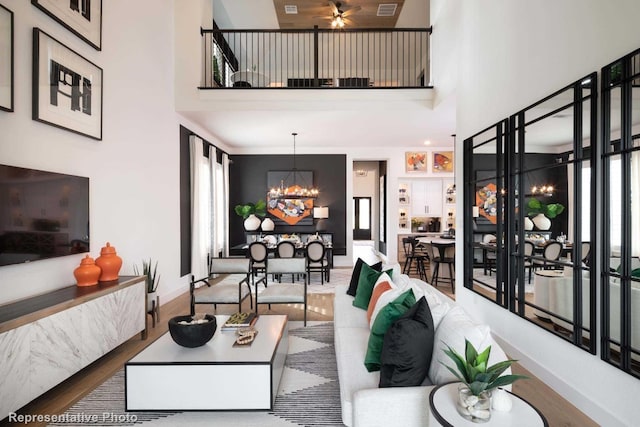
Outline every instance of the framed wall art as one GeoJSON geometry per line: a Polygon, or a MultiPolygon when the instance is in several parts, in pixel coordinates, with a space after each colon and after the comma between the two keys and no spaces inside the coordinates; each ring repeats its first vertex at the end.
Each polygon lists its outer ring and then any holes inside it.
{"type": "Polygon", "coordinates": [[[99,67],[37,28],[33,28],[33,107],[32,116],[33,120],[42,122],[99,140],[102,140],[102,116],[103,70],[99,67]]]}
{"type": "Polygon", "coordinates": [[[14,108],[14,95],[13,91],[14,81],[13,63],[14,49],[13,26],[13,12],[0,5],[0,110],[12,112],[14,108]]]}
{"type": "Polygon", "coordinates": [[[433,158],[432,171],[435,173],[440,173],[442,172],[446,173],[450,173],[454,172],[454,151],[445,151],[443,152],[433,152],[433,158]]]}
{"type": "Polygon", "coordinates": [[[405,152],[405,168],[406,172],[427,172],[427,152],[405,152]]]}
{"type": "Polygon", "coordinates": [[[101,50],[102,32],[102,0],[31,0],[31,3],[93,47],[98,50],[101,50]]]}

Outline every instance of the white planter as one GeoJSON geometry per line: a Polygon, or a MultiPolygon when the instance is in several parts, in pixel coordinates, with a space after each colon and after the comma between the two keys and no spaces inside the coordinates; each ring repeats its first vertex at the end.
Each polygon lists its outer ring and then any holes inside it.
{"type": "Polygon", "coordinates": [[[532,221],[536,227],[540,230],[549,230],[551,226],[551,222],[549,218],[547,218],[544,214],[540,213],[534,217],[532,221]]]}
{"type": "Polygon", "coordinates": [[[259,218],[256,215],[252,214],[244,220],[244,226],[245,230],[249,231],[253,231],[257,230],[260,226],[261,222],[259,218]]]}
{"type": "Polygon", "coordinates": [[[147,293],[147,310],[148,312],[152,310],[153,308],[153,301],[157,301],[156,296],[157,298],[157,292],[153,292],[151,293],[147,293]]]}
{"type": "Polygon", "coordinates": [[[274,221],[269,218],[266,218],[262,221],[261,228],[264,231],[272,231],[275,229],[275,225],[274,221]]]}
{"type": "Polygon", "coordinates": [[[524,229],[528,231],[529,231],[533,230],[534,226],[534,224],[533,222],[529,217],[525,217],[524,220],[524,229]]]}

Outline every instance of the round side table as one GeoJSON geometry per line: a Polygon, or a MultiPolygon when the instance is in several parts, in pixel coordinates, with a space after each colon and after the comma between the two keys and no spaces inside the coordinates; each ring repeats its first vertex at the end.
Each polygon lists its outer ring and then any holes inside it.
{"type": "Polygon", "coordinates": [[[493,427],[511,427],[515,426],[524,427],[549,427],[548,423],[545,417],[534,407],[525,400],[509,392],[511,396],[513,405],[511,411],[507,412],[503,412],[492,410],[491,415],[491,419],[485,423],[474,423],[464,418],[457,412],[456,405],[458,398],[458,382],[454,382],[437,386],[431,391],[429,399],[430,407],[434,419],[444,427],[478,427],[482,426],[493,427]]]}

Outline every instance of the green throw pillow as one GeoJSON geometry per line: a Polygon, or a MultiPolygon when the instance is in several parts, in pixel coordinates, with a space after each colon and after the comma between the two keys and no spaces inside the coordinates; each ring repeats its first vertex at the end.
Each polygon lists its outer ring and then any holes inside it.
{"type": "Polygon", "coordinates": [[[631,275],[631,277],[640,277],[640,268],[635,268],[637,269],[632,270],[631,275]]]}
{"type": "Polygon", "coordinates": [[[392,269],[381,272],[374,269],[365,263],[362,267],[359,278],[355,298],[352,304],[356,307],[367,310],[373,292],[373,288],[377,280],[383,273],[387,273],[391,278],[392,269]]]}
{"type": "Polygon", "coordinates": [[[383,346],[384,336],[387,331],[395,321],[408,311],[416,302],[412,289],[409,289],[383,308],[378,314],[371,329],[365,361],[365,366],[369,372],[379,371],[381,366],[381,354],[383,346]]]}

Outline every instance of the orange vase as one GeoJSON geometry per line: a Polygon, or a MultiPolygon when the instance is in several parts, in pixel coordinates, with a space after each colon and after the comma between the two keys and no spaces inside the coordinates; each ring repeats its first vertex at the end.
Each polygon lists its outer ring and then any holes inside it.
{"type": "Polygon", "coordinates": [[[86,254],[86,257],[82,259],[79,267],[74,270],[74,275],[76,279],[77,285],[80,287],[97,285],[101,272],[101,268],[97,266],[93,258],[86,254]]]}
{"type": "Polygon", "coordinates": [[[101,248],[101,255],[96,260],[96,265],[101,268],[101,274],[99,278],[99,282],[104,282],[113,281],[118,279],[118,274],[122,265],[122,260],[116,253],[115,247],[111,246],[109,242],[107,242],[105,247],[101,248]]]}

